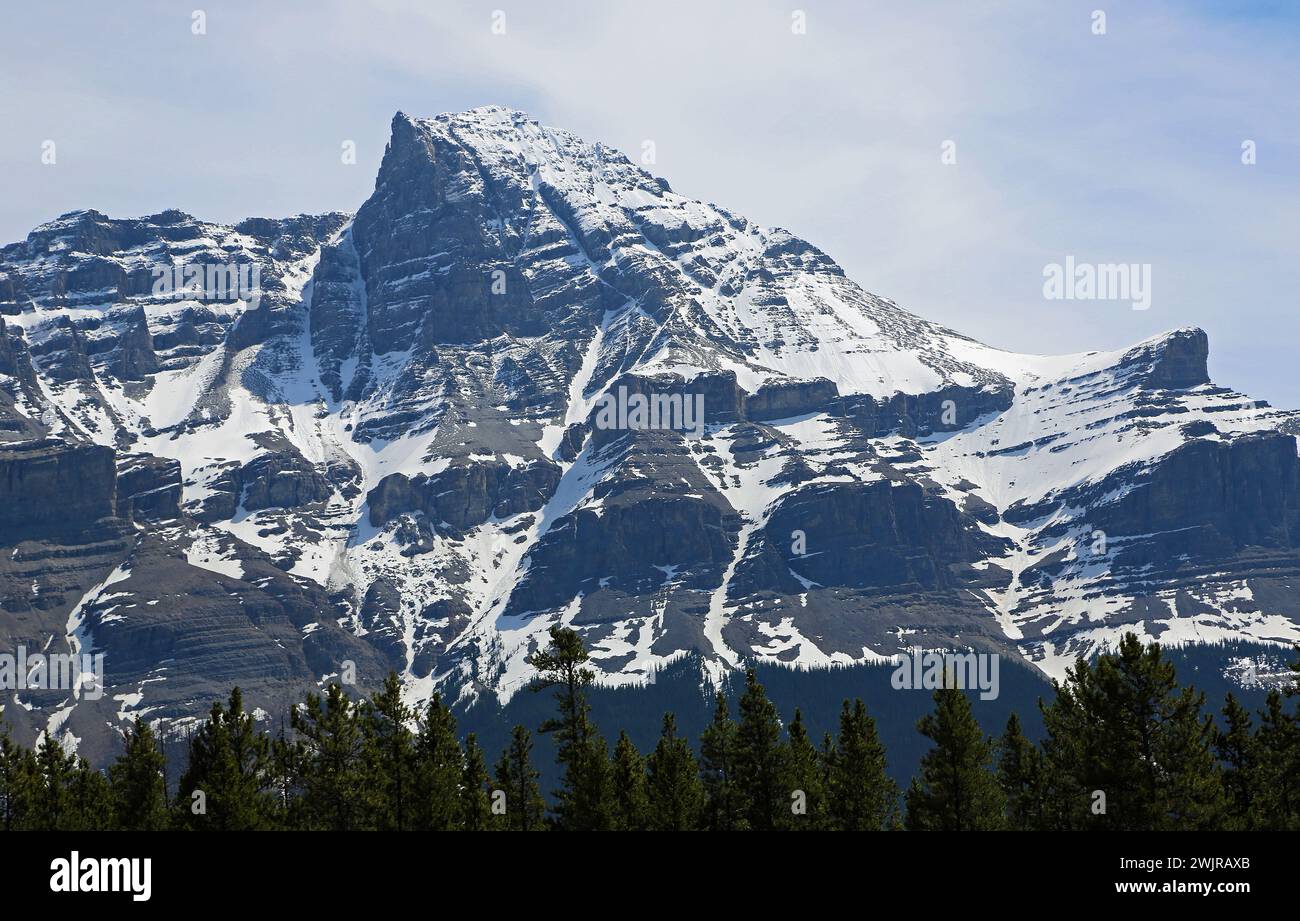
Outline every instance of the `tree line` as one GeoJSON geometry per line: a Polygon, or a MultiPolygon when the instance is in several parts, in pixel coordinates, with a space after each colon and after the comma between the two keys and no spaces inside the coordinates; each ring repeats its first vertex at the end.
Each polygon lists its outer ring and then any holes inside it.
{"type": "Polygon", "coordinates": [[[538,673],[531,690],[553,692],[556,714],[537,728],[554,737],[562,781],[549,800],[542,793],[530,729],[519,725],[491,769],[473,732],[460,739],[452,711],[437,693],[419,714],[407,707],[395,673],[368,699],[352,701],[337,684],[307,697],[276,736],[258,728],[236,687],[189,739],[189,760],[171,795],[166,763],[153,728],[139,720],[127,730],[123,753],[102,773],[46,735],[33,752],[0,731],[0,828],[7,830],[653,830],[1300,830],[1300,683],[1269,691],[1263,710],[1253,715],[1229,693],[1217,722],[1204,712],[1205,695],[1181,685],[1159,646],[1126,635],[1115,652],[1073,665],[1049,702],[1039,701],[1045,734],[1039,743],[1027,738],[1015,713],[997,739],[983,733],[964,691],[942,687],[916,728],[931,744],[906,790],[892,780],[874,720],[861,700],[843,702],[837,731],[814,742],[798,709],[785,725],[751,669],[733,716],[726,697],[718,692],[713,717],[693,747],[667,712],[654,750],[642,754],[623,731],[611,747],[592,721],[587,697],[596,678],[577,632],[554,627],[547,647],[529,658],[538,673]]]}

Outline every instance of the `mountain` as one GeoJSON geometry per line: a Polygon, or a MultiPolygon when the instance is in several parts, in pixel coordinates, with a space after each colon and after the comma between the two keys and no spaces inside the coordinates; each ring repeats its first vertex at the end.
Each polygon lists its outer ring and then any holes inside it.
{"type": "Polygon", "coordinates": [[[89,210],[61,216],[0,253],[0,650],[103,652],[105,693],[6,690],[4,715],[22,737],[56,732],[93,755],[105,751],[125,719],[142,716],[184,726],[234,683],[268,715],[333,679],[370,687],[395,668],[417,701],[439,688],[462,702],[507,700],[529,680],[525,659],[557,622],[581,631],[605,684],[638,686],[685,657],[699,662],[709,682],[754,659],[805,668],[880,662],[912,646],[994,651],[1053,676],[1131,630],[1166,644],[1300,641],[1300,505],[1295,416],[1210,383],[1205,333],[1183,328],[1118,351],[1047,357],[1010,354],[924,320],[857,286],[825,253],[788,233],[679,195],[619,153],[500,107],[426,119],[397,114],[372,196],[355,212],[212,225],[177,211],[122,221],[89,210]],[[675,411],[665,426],[641,424],[635,406],[675,411]]]}

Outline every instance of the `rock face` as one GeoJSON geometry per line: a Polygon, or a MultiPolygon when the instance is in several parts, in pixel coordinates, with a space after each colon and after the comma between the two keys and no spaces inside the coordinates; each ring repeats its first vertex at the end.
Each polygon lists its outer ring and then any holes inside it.
{"type": "Polygon", "coordinates": [[[1141,347],[1125,357],[1125,363],[1146,363],[1145,382],[1148,387],[1168,389],[1186,389],[1210,382],[1207,366],[1209,346],[1208,338],[1204,331],[1196,329],[1178,331],[1153,345],[1141,347]]]}
{"type": "Polygon", "coordinates": [[[817,379],[809,381],[777,381],[764,384],[754,393],[746,396],[744,403],[745,418],[757,421],[763,421],[787,418],[807,413],[826,411],[835,405],[839,396],[838,388],[834,382],[826,379],[817,379]]]}
{"type": "Polygon", "coordinates": [[[192,719],[235,682],[268,714],[346,672],[364,689],[395,668],[416,698],[436,689],[461,700],[511,696],[529,680],[527,659],[557,622],[580,630],[603,682],[636,685],[690,653],[715,677],[755,659],[809,668],[878,661],[913,645],[973,647],[1028,661],[1052,676],[1131,629],[1171,643],[1227,639],[1284,644],[1300,639],[1300,474],[1294,437],[1300,420],[1209,382],[1205,333],[1178,329],[1122,350],[1048,358],[1005,353],[919,318],[856,285],[824,252],[790,234],[680,195],[614,150],[496,107],[427,119],[397,114],[373,194],[356,212],[212,225],[175,210],[124,221],[88,210],[61,216],[0,251],[0,646],[104,651],[109,689],[99,702],[52,688],[3,701],[26,742],[45,730],[104,754],[125,718],[192,719]],[[175,267],[202,269],[194,285],[165,283],[175,267]],[[670,410],[650,423],[629,411],[635,402],[670,410]]]}
{"type": "Polygon", "coordinates": [[[156,457],[151,455],[120,455],[117,460],[116,517],[142,522],[165,522],[181,517],[180,505],[183,488],[180,463],[173,459],[156,457]]]}
{"type": "Polygon", "coordinates": [[[382,527],[407,512],[419,512],[435,523],[443,523],[461,532],[485,522],[490,518],[506,519],[540,509],[554,492],[561,475],[560,467],[553,462],[539,460],[525,466],[515,467],[503,460],[492,462],[474,462],[457,464],[431,476],[418,473],[413,479],[397,472],[386,477],[367,495],[370,523],[382,527]]]}
{"type": "MultiPolygon", "coordinates": [[[[944,497],[928,496],[917,483],[894,483],[884,478],[871,482],[858,482],[813,484],[784,496],[770,514],[753,555],[744,561],[757,569],[764,550],[771,548],[780,562],[777,567],[769,567],[766,580],[755,570],[752,587],[793,590],[791,580],[862,588],[910,585],[924,591],[954,589],[964,583],[953,570],[960,565],[975,563],[1000,544],[963,519],[955,505],[944,497]]],[[[741,571],[736,578],[751,574],[741,571]]]]}
{"type": "Polygon", "coordinates": [[[100,445],[49,440],[0,448],[0,534],[11,543],[19,536],[74,530],[92,525],[99,519],[113,515],[116,492],[116,476],[113,451],[100,445]]]}
{"type": "Polygon", "coordinates": [[[1297,494],[1300,472],[1295,437],[1266,431],[1233,441],[1193,440],[1171,452],[1134,481],[1122,484],[1111,481],[1124,494],[1089,517],[1096,527],[1109,533],[1154,536],[1126,546],[1117,561],[1127,566],[1162,565],[1184,553],[1198,560],[1227,557],[1250,546],[1291,549],[1300,545],[1300,498],[1297,494]]]}

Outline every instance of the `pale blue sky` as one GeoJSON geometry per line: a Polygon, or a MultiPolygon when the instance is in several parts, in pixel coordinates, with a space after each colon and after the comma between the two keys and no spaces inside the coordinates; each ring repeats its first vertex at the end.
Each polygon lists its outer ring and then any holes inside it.
{"type": "Polygon", "coordinates": [[[89,3],[8,4],[0,13],[0,203],[0,241],[20,240],[35,224],[80,207],[128,217],[176,206],[210,221],[356,208],[369,194],[394,110],[427,115],[490,103],[512,106],[638,157],[644,140],[655,141],[658,172],[682,193],[718,202],[763,224],[782,226],[820,246],[869,289],[996,346],[1043,353],[1119,347],[1164,329],[1196,324],[1209,330],[1215,380],[1283,406],[1300,407],[1300,375],[1293,373],[1300,303],[1300,4],[1075,0],[985,2],[583,2],[279,2],[89,3]],[[1079,261],[1151,263],[1154,305],[1144,313],[1120,303],[1043,300],[1042,267],[1069,255],[1079,261]],[[207,12],[207,35],[190,32],[194,7],[207,12]],[[342,141],[356,141],[357,165],[340,163],[342,141]],[[1240,163],[1245,138],[1257,142],[1257,165],[1240,163]],[[1092,34],[1092,10],[1107,11],[1106,35],[1092,34]],[[807,34],[791,34],[793,9],[806,11],[807,34]],[[57,143],[57,164],[41,165],[41,143],[57,143]],[[957,164],[940,163],[940,145],[955,140],[957,164]],[[505,11],[506,34],[492,34],[492,13],[505,11]]]}

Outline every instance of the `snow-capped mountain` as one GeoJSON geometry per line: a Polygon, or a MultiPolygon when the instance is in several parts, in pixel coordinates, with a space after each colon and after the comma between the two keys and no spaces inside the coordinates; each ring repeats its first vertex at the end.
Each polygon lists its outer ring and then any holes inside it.
{"type": "Polygon", "coordinates": [[[1007,353],[921,319],[856,285],[828,256],[795,236],[677,194],[616,151],[494,106],[426,120],[397,114],[373,195],[355,212],[215,226],[176,212],[118,221],[92,211],[64,215],[0,252],[0,514],[0,648],[102,650],[108,682],[102,699],[51,691],[5,692],[5,717],[38,731],[94,738],[127,717],[191,719],[233,683],[269,713],[317,684],[354,671],[363,686],[396,668],[417,700],[439,687],[459,697],[513,695],[530,677],[525,659],[557,621],[581,631],[605,682],[637,683],[691,652],[715,674],[764,657],[810,666],[883,660],[910,646],[975,647],[1025,659],[1051,675],[1129,630],[1166,642],[1300,641],[1300,500],[1294,418],[1209,382],[1205,333],[1181,329],[1122,350],[1048,358],[1007,353]],[[702,406],[703,425],[637,426],[607,412],[637,402],[702,406]],[[184,285],[190,266],[235,267],[228,289],[184,285]]]}

